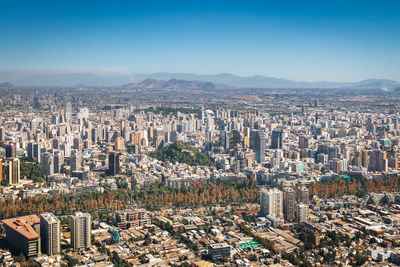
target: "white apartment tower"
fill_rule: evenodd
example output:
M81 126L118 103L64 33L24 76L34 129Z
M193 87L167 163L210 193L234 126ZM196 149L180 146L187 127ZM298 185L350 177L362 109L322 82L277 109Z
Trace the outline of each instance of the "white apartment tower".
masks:
M40 231L42 247L42 252L50 256L60 254L61 250L60 249L61 237L60 226L60 222L58 218L54 214L50 213L43 213L40 217Z
M87 213L77 212L73 215L69 216L69 221L71 233L71 245L75 251L76 250L87 248L91 246L91 216Z
M73 150L70 157L70 167L71 171L80 171L81 169L81 155L79 151L75 150Z
M283 196L282 191L278 190L280 189L274 188L270 189L262 188L260 192L260 211L263 216L276 216L282 218L283 218Z
M308 205L304 204L298 204L297 207L297 221L299 224L304 223L308 221Z

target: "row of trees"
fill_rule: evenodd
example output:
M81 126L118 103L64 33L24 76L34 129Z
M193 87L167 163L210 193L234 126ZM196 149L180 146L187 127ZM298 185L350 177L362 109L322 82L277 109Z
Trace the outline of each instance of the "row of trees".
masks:
M388 178L368 180L364 178L350 178L349 180L337 179L331 181L317 182L310 185L309 189L310 195L317 195L322 198L334 197L346 194L352 194L356 195L360 197L368 193L373 192L396 191L400 191L400 187L399 176L388 177Z
M247 187L247 183L239 184L212 184L194 183L193 185L180 189L167 187L160 183L155 183L149 187L139 190L120 189L116 190L107 190L103 193L97 192L88 192L77 195L67 194L60 196L41 196L29 197L22 199L4 199L0 200L0 219L35 213L52 212L58 215L72 214L75 211L107 211L126 208L130 204L130 200L135 200L137 204L152 209L174 206L193 206L219 204L226 204L248 202L257 202L259 197L259 190L255 187Z
M176 206L197 206L217 204L227 204L247 202L257 202L259 198L259 191L256 187L250 188L239 188L241 187L236 185L212 184L207 184L196 182L193 185L188 187L183 190L177 190L162 186L162 189L157 191L147 190L145 195L144 193L142 197L138 194L134 196L136 202L151 209L155 209L161 206L165 207Z
M108 193L101 194L97 192L87 192L87 193L79 195L68 194L60 197L54 196L51 197L47 196L42 196L28 197L24 199L5 199L0 201L0 219L2 219L30 214L34 213L39 214L45 212L52 212L58 215L70 214L76 211L89 211L105 209L107 210L123 208L129 202L122 199L117 199L114 194Z

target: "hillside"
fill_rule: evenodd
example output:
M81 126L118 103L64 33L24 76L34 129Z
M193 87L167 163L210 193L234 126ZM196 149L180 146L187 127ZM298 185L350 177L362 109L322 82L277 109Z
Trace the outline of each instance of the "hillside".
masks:
M369 79L355 82L331 81L318 81L314 82L298 81L289 80L284 78L267 77L262 75L244 76L239 76L228 73L214 74L209 75L188 73L155 73L149 74L137 73L132 75L133 81L139 83L147 79L160 80L169 80L174 79L192 81L198 81L207 82L215 84L222 84L228 86L247 88L314 88L329 88L336 89L340 88L353 89L357 89L361 90L365 89L390 90L400 86L400 82L391 80L381 79Z
M192 146L185 144L181 142L175 142L159 150L149 153L149 156L155 158L164 162L168 162L175 163L175 162L184 163L194 166L208 166L213 164L207 155L197 150Z
M197 81L191 81L174 79L166 80L147 79L137 84L133 83L122 85L126 88L139 89L153 89L176 90L209 90L224 89L229 88L228 86L220 85L209 82Z
M6 82L4 83L0 83L0 87L12 87L14 86L10 83Z

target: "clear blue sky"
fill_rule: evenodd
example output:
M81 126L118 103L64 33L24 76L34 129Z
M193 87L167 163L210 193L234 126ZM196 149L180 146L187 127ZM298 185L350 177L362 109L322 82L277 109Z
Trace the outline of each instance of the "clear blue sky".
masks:
M209 74L226 72L242 75L252 75L257 74L299 80L314 81L318 80L353 81L369 78L384 78L400 80L400 1L369 0L357 1L322 0L316 1L267 1L220 1L216 0L156 1L149 0L135 1L104 1L74 0L28 1L9 0L0 2L0 70L65 70L76 71L101 69L144 73L161 72L187 72Z

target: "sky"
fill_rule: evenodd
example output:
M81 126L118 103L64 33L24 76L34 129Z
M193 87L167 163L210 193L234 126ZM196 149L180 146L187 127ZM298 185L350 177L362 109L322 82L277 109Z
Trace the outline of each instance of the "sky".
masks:
M377 1L327 0L311 1L307 0L221 1L217 0L155 1L151 0L131 1L74 0L24 1L0 1L0 70L11 73L24 71L81 72L85 71L135 73L176 72L204 74L231 73L242 76L259 75L303 81L355 81L371 78L380 78L400 80L400 1Z

